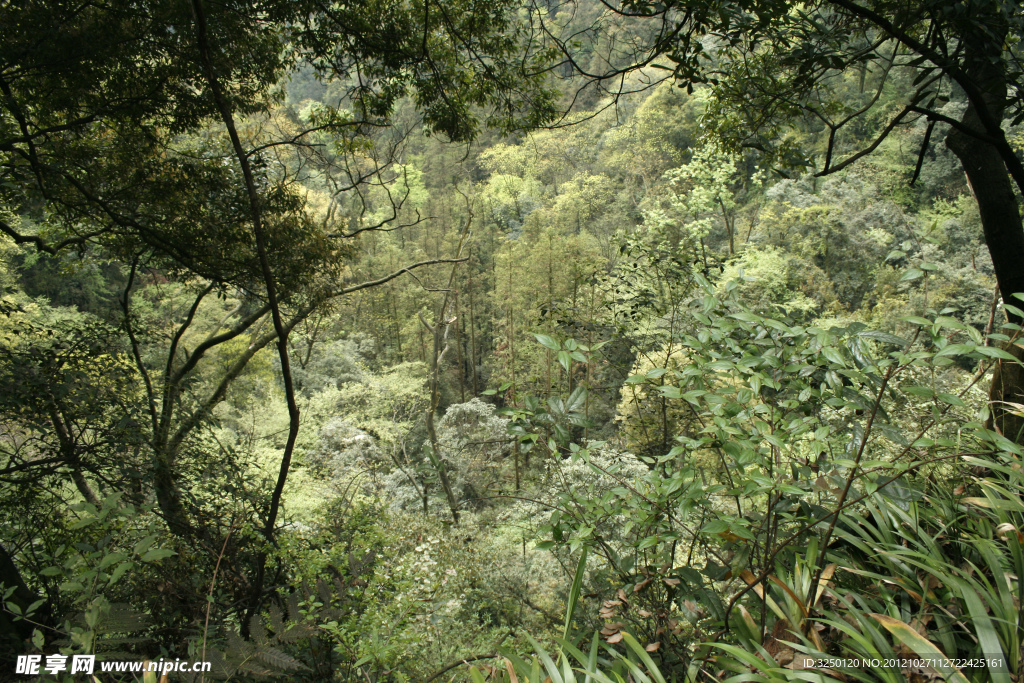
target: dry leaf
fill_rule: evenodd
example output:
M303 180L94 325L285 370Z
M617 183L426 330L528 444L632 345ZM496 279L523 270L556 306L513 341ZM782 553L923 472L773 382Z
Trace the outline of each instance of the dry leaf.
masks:
M660 647L660 641L647 645L644 650L648 652L653 652L657 651Z
M607 624L601 631L601 635L611 635L616 633L625 626L621 623L613 623L611 624Z
M997 535L1000 540L1006 540L1007 536L1011 534L1017 535L1017 530L1015 526L1009 522L1005 522L996 526L996 531Z
M752 590L764 601L764 591L762 585L757 582L757 578L748 570L743 570L740 575L741 577L747 584L752 586Z
M505 658L504 661L506 669L509 674L509 683L519 683L519 680L514 670L514 667L509 659Z

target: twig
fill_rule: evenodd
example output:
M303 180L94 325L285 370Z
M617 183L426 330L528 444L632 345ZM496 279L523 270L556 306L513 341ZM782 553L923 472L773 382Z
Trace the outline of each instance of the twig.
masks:
M870 414L865 426L853 465L843 490L838 498L835 512L832 515L832 519L820 545L823 554L827 548L845 502L853 483L857 478L857 473L871 433L873 423L881 406L882 399L889 382L899 367L899 363L894 363L889 368L883 379ZM813 605L813 600L824 569L824 563L819 562L818 567L811 583L809 591L805 601L808 611Z
M228 531L217 559L210 585L207 602L204 625L201 657L201 661L206 661L206 651L208 628L210 616L211 606L213 599L213 594L220 564L225 553L229 539L234 530L234 525ZM201 683L205 683L205 670L201 676Z
M475 655L457 660L444 667L425 680L424 683L430 683L449 671L459 666L473 661L477 661L487 659L494 659L501 656L498 654L484 654L482 655ZM495 647L498 648L507 639L509 635L513 635L511 630L501 637Z

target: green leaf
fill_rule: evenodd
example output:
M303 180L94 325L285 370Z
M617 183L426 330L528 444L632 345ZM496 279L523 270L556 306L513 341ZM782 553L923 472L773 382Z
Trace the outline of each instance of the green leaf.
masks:
M152 548L143 554L140 559L144 562L154 562L176 554L173 550L162 548Z
M699 398L705 395L708 392L701 390L691 390L682 394L682 398L691 403L696 404Z
M971 616L971 622L977 634L980 647L978 651L984 655L985 659L997 660L1005 663L1005 658L1000 639L992 620L988 615L989 608L975 590L966 581L949 577L964 599ZM1011 679L1005 667L988 667L993 683L1010 683Z
M114 570L108 580L108 585L112 585L118 581L125 573L134 567L134 562L130 561L126 561L119 564Z
M103 569L115 563L125 560L127 556L123 553L115 552L104 556L101 560L98 566L99 569Z
M529 634L525 634L527 638L536 651L538 657L543 664L545 669L553 682L563 680L554 662L544 648L534 639ZM529 680L534 681L533 676Z
M583 546L582 551L575 572L566 609L563 637L569 640L572 618L579 600L583 579L586 569L586 561L588 553L588 546Z
M1004 350L997 347L984 346L980 346L973 350L982 355L994 358L1011 361L1015 363L1019 363L1019 361L1016 357Z
M571 356L569 352L565 351L559 351L557 355L557 360L562 367L568 372L571 364Z
M884 343L894 344L901 346L906 346L910 343L909 340L890 334L882 332L870 330L869 330L858 333L858 337Z
M753 541L755 538L753 534L744 526L738 522L729 525L729 530L735 535L745 539Z
M936 358L947 356L968 354L976 350L975 344L949 344L936 354Z
M903 282L915 280L920 278L925 274L922 270L918 268L910 268L902 275L899 281Z
M542 334L534 334L534 336L540 344L546 348L557 351L561 348L558 342L550 336Z
M701 530L701 533L712 534L717 534L729 531L729 524L722 520L714 520L704 525Z
M1008 304L1005 301L1003 304L1003 308L1010 313L1019 317L1024 318L1024 311L1016 306Z
M646 651L633 636L623 630L623 640L627 645L645 665L649 673L656 683L666 683L665 679L655 663Z
M154 533L145 537L135 544L134 549L135 554L141 554L145 552L157 541L157 537Z
M96 522L98 518L91 516L87 516L83 518L76 521L69 526L70 529L75 530L83 528L88 526Z
M587 394L586 388L582 385L578 385L569 396L566 402L566 412L582 412L586 402Z
M845 360L839 352L833 347L825 346L827 347L822 348L822 352L828 361L838 366L845 367L846 363Z
M771 665L767 663L755 654L735 645L719 643L713 643L713 647L724 651L731 655L740 662L753 669L761 671L768 671L770 667L774 668L778 665L773 661ZM747 676L738 680L752 680L756 681L765 680L776 681L781 679L776 678L766 679L758 677Z

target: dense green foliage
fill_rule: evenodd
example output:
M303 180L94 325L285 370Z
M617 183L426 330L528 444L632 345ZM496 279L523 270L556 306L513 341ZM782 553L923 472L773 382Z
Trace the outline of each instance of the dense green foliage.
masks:
M1019 336L1024 259L1017 259L1021 11L1010 3L933 1L909 9L879 0L541 4L475 0L222 3L117 1L79 6L47 1L0 4L0 643L0 668L20 654L95 654L100 658L211 661L210 679L326 681L779 681L1018 680L1024 672L1024 397ZM890 666L894 656L986 661L976 666Z

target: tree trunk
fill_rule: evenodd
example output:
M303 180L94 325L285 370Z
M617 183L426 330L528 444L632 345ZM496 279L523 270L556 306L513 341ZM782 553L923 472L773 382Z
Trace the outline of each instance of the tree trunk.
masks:
M4 547L0 544L0 586L14 590L7 601L18 606L24 614L29 606L42 598L28 588L11 556ZM9 651L21 652L23 648L23 641L32 636L33 624L24 620L16 621L10 618L10 612L0 609L0 652ZM33 616L33 620L45 623L48 619L48 607L44 606L42 610Z
M978 204L985 240L991 256L1000 293L1004 302L1021 308L1024 303L1012 295L1024 292L1024 228L1006 164L995 147L955 128L946 137L946 145L961 162L971 190ZM1000 36L967 38L966 73L983 93L987 113L996 121L1002 120L1006 104L1007 84L1000 53L1006 32L1005 28ZM1024 374L1007 367L995 372L989 395L991 416L989 424L997 427L1008 438L1024 443L1019 429L1010 429L1006 402L1019 402L1024 394ZM982 133L984 129L976 106L972 101L960 121L965 127ZM1021 324L1021 317L1007 312L1010 322Z
M1016 293L1024 293L1024 230L1010 176L999 151L993 146L955 128L946 137L946 145L961 162L971 190L978 204L985 240L991 256L1001 295L1005 303L1021 307L1024 303L1012 296ZM1002 120L1006 104L1007 86L1000 59L993 60L989 52L996 51L994 57L998 58L1006 31L1001 36L966 41L968 53L965 60L967 74L983 93L988 114L996 121ZM975 105L970 102L961 120L964 126L984 136L984 128ZM1021 323L1019 316L1007 315L1012 322Z
M978 205L985 239L991 256L1003 302L1019 307L1024 306L1024 302L1012 296L1016 293L1024 293L1024 230L1011 183L1003 160L995 149L955 129L947 138L947 145L961 161L970 187ZM976 115L969 108L964 117L965 122ZM1010 320L1017 323L1022 322L1019 317L1008 314Z
M1024 348L1008 341L999 346L1018 359L1016 363L1005 360L999 360L994 369L992 382L989 393L990 415L985 424L986 428L993 429L1007 438L1018 443L1024 443L1024 420L1020 406L1024 403Z
M430 327L421 314L420 321L432 332L433 344L429 381L429 404L425 412L425 422L430 444L429 457L435 469L449 505L454 524L457 526L459 522L458 501L448 476L435 426L435 416L439 400L439 377L440 365L447 349L447 332L451 321L446 319L448 313L446 300L435 326Z

